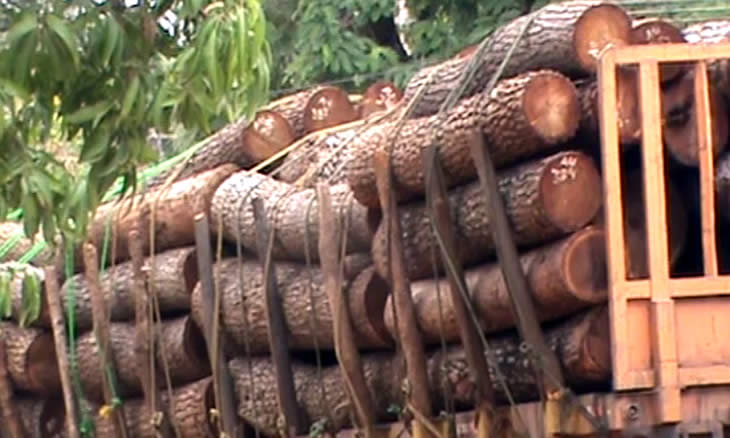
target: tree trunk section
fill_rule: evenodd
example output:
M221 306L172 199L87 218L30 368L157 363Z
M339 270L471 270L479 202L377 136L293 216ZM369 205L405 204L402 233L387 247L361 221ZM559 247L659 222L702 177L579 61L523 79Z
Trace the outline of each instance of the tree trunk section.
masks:
M555 70L572 77L583 76L596 71L596 58L602 49L609 45L618 46L627 45L630 41L631 19L620 7L595 0L572 0L547 5L539 10L527 30L518 43L501 76L506 79L528 71L543 69ZM443 63L420 70L408 83L404 92L404 102L410 102L424 83L429 84L410 117L420 117L436 113L449 93L458 86L459 78L474 54L449 59ZM489 37L488 50L479 65L473 80L464 90L463 97L469 97L483 90L498 68L530 17L522 16L500 27Z
M643 20L640 20L633 23L633 28L631 34L631 43L636 45L653 44L661 44L684 43L686 42L681 29L668 21L662 19L651 18ZM678 78L687 71L688 63L663 63L660 67L660 80L662 84L668 83Z
M54 399L38 399L24 398L17 401L17 408L26 433L25 437L30 438L61 438L66 436L64 427L65 423L65 410L62 402Z
M284 317L287 324L289 348L299 350L312 350L316 347L330 350L334 348L333 319L328 298L322 284L323 276L319 266L308 267L304 264L276 262L277 286L283 300ZM215 268L221 295L221 324L225 333L242 352L248 339L252 354L269 352L268 327L265 310L264 281L261 264L254 260L245 260L240 266L237 259L231 258L218 263ZM390 336L384 328L383 311L388 292L380 279L372 274L372 269L358 273L346 273L346 283L347 304L352 317L356 343L361 349L389 347L392 343ZM198 285L192 295L192 315L199 327L202 327L202 290Z
M699 166L697 121L694 100L694 74L687 74L675 85L677 97L672 97L680 103L679 108L686 106L687 110L683 117L672 118L672 123L667 123L664 128L663 137L667 148L672 157L679 163L686 166L695 167ZM712 81L709 82L710 112L713 134L713 152L716 159L725 150L728 140L728 106Z
M157 294L161 315L177 314L190 309L190 295L198 280L198 270L195 246L190 246L166 251L145 259L146 279L151 294ZM127 321L135 319L135 303L132 287L133 269L131 260L108 268L100 274L101 288L111 321ZM75 300L75 321L79 330L90 329L92 322L92 308L87 278L82 274L78 274L66 281L62 288L61 294L65 307L72 295Z
M359 114L361 118L365 118L375 113L391 110L400 102L403 97L403 93L393 82L381 80L372 84L367 88L359 105Z
M209 171L229 163L234 163L241 167L246 168L252 164L252 160L247 157L243 146L243 133L251 123L244 117L227 125L206 139L206 144L200 147L185 163L182 171L175 177L175 183L200 173ZM167 179L178 171L178 164L149 180L143 191L147 194L165 184Z
M350 154L350 146L358 136L363 134L364 123L357 123L315 132L306 136L298 147L290 152L276 171L278 180L305 188L314 188L318 182L326 182L330 185L335 185L346 182L345 166Z
M155 251L158 252L194 244L194 215L199 207L208 213L215 189L238 169L236 165L227 164L174 183L167 191L162 187L134 198L131 211L127 211L130 205L129 197L119 204L111 203L105 204L99 207L89 230L89 240L101 249L107 230L107 222L111 220L110 241L110 248L115 248L115 263L129 260L128 239L129 232L141 223L143 250L147 256L149 252L149 234L153 207L157 201L155 212Z
M463 100L446 114L442 125L438 115L408 121L398 135L393 145L393 135L397 133L398 120L388 121L372 126L353 140L351 147L351 157L348 163L347 178L357 200L369 208L379 208L375 179L373 157L376 150L392 148L392 165L397 201L404 202L423 195L425 184L423 152L434 140L439 146L439 156L444 172L445 184L449 187L475 179L476 171L470 156L469 142L475 132L483 133L498 167L506 166L535 155L571 139L576 133L581 114L576 89L569 79L559 73L544 70L528 73L501 81L489 95L479 94Z
M207 358L207 352L202 334L189 316L162 321L160 344L156 350L157 383L160 388L166 387L164 370L163 347L173 385L185 384L203 377L211 373ZM119 367L117 374L117 392L121 397L138 396L143 393L135 358L135 325L131 323L111 323L110 351ZM80 365L80 380L85 393L90 400L102 401L101 389L102 377L99 364L100 356L95 336L92 332L88 332L78 338L77 355Z
M161 403L164 408L164 412L176 423L181 434L178 438L213 438L218 436L216 426L210 420L209 411L215 407L212 380L209 376L197 381L174 389L173 393L174 401L174 407L170 405L167 391L163 393ZM130 436L139 438L156 437L153 421L143 399L133 399L125 401L125 419ZM114 438L114 430L111 420L97 415L94 419L97 438Z
M7 431L7 438L25 438L27 433L24 430L16 404L14 391L7 365L7 357L4 343L0 343L0 417L3 425L0 429L0 436L5 436L3 430Z
M583 153L575 151L565 151L502 171L498 176L499 190L504 200L507 215L512 227L516 244L521 247L537 245L551 241L576 231L589 223L595 216L602 202L601 181L600 176L592 159ZM458 262L467 267L483 261L494 254L494 244L483 195L478 181L451 190L448 195L454 228ZM416 280L434 275L430 249L438 247L431 229L429 212L424 202L418 202L400 207L405 257L410 279ZM385 229L382 223L377 231L372 244L373 261L379 274L387 279L388 256ZM443 273L443 265L440 259L437 263L438 271Z
M626 67L617 69L617 110L619 137L619 141L624 150L638 143L641 138L641 124L638 82L636 69ZM579 131L582 138L596 143L600 137L600 111L598 95L598 81L594 77L577 82L577 86L581 110L580 125Z
M242 138L243 146L250 161L248 165L242 165L238 163L242 167L248 167L251 165L260 163L273 156L291 144L295 139L295 132L285 117L274 111L263 110L258 112L252 123L243 131Z
M61 385L55 353L55 346L52 333L33 328L22 328L8 322L0 322L0 337L4 342L8 371L15 388L37 394L44 394L54 395L61 390Z
M610 379L610 352L608 314L606 307L601 306L547 327L546 342L557 354L569 384L574 388L606 382ZM229 363L239 397L239 416L265 434L275 435L277 412L273 365L267 357L252 358L250 370L247 358L236 358ZM338 366L325 367L321 372L328 404L336 407L328 412L322 399L316 366L294 363L294 373L299 404L312 422L325 418L331 419L334 431L350 426L350 408L341 372ZM473 408L475 391L464 351L459 345L448 349L445 358L439 348L431 352L427 361L430 391L437 409L443 408L441 376L446 378L459 407ZM397 356L389 353L372 353L363 357L363 369L367 385L381 421L390 420L387 410L388 406L401 403L401 384L406 372ZM512 394L519 402L534 401L538 395L535 378L527 353L520 350L521 341L515 332L505 335L488 338L490 347L498 359L498 363ZM505 403L504 393L495 376L491 378L500 402ZM495 372L490 366L490 375Z
M607 301L607 285L604 232L600 228L590 226L556 242L524 253L519 258L528 281L539 319L543 322L565 317L592 305ZM499 263L490 263L465 271L465 281L476 313L480 320L482 330L487 334L515 327L516 321L512 312L510 296ZM447 342L459 342L459 331L448 283L445 278L423 280L412 283L411 289L419 326L426 342L430 344L439 344L442 335ZM389 332L395 337L395 323L390 296L386 302L384 320Z
M256 253L256 236L253 211L253 200L258 197L264 200L266 213L275 235L273 250L274 260L297 261L306 261L308 252L313 262L318 260L318 206L315 189L298 189L292 185L278 181L265 175L245 172L237 173L221 184L212 200L211 213L211 227L213 233L218 233L219 221L222 221L222 232L225 239L232 243L240 243L248 251ZM351 192L347 185L341 184L332 187L333 206L340 220L348 220L349 226L346 235L348 253L370 251L374 226L379 218L376 213L369 213L365 207L359 204L350 196Z
M303 120L305 132L309 133L347 123L357 120L359 115L354 105L350 102L348 94L341 87L331 86L324 86L315 91L308 100L304 110Z

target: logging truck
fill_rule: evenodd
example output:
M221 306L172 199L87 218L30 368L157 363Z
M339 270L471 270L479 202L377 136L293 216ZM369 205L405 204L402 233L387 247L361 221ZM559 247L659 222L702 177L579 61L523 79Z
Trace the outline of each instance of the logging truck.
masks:
M621 6L599 0L569 0L550 4L500 27L482 43L416 73L403 90L378 81L360 97L325 83L274 101L249 121L234 122L212 136L178 169L151 182L142 196L101 205L92 221L87 242L65 261L63 276L46 267L45 293L37 319L25 328L17 321L0 321L0 437L78 437L78 424L91 428L97 437L179 437L260 436L473 437L521 436L540 437L723 435L730 424L730 252L730 21L678 28L661 19L633 19ZM23 309L23 284L11 284L11 308ZM0 239L18 231L19 224L0 224ZM62 303L74 308L74 318L65 325ZM66 351L82 366L70 366Z

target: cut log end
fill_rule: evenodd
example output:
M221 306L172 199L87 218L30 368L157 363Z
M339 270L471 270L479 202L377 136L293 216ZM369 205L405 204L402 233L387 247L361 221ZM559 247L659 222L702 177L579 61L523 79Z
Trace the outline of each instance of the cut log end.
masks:
M61 390L61 378L58 372L58 366L56 363L56 345L50 333L44 333L33 340L33 343L28 347L28 351L25 358L25 362L28 370L28 379L33 387L45 393L52 393L57 390Z
M664 129L664 138L666 146L673 158L682 165L696 168L699 164L698 147L698 133L696 113L696 109L692 101L694 97L694 75L687 75L683 81L677 85L680 94L682 89L690 96L689 108L685 115L678 115L675 123L667 122ZM715 158L724 151L727 145L729 132L728 121L728 108L721 94L710 84L710 109L713 139L713 151Z
M602 306L594 309L587 313L582 321L578 326L578 330L572 331L570 337L565 344L563 358L565 367L570 370L568 374L572 376L581 376L578 380L590 382L607 381L611 376L611 357L610 344L607 334L610 326L608 307Z
M682 43L686 42L681 30L676 26L665 20L652 18L644 20L635 23L631 34L631 43L636 45L653 44L661 44ZM671 82L679 77L687 68L687 64L677 63L662 63L660 67L660 80L663 84Z
M396 85L389 81L378 81L368 87L363 96L363 100L360 106L360 117L366 117L376 112L390 110L401 101L403 94L401 90Z
M573 137L577 131L580 118L580 105L575 87L568 78L559 74L552 73L537 75L531 80L523 96L523 104L526 116L536 133L548 143L557 143L566 141Z
M617 72L617 79L618 119L618 124L620 140L622 144L632 144L638 142L641 138L641 127L640 104L638 96L638 78L636 69L630 68L620 68Z
M631 40L632 24L631 19L624 9L617 5L602 3L586 10L576 22L573 41L579 63L587 72L596 72L598 59L604 50L610 47L622 47L630 44Z
M584 226L592 220L601 206L601 179L596 167L591 158L584 154L576 152L572 152L556 156L547 163L543 170L539 188L541 203L551 224L561 230L571 232ZM566 202L570 202L570 207L566 206Z
M392 345L393 339L387 330L384 318L385 305L389 295L389 288L387 284L377 273L372 265L361 272L353 281L349 289L348 294L350 317L358 335L367 338L366 344L374 346L380 345L384 347Z
M586 302L598 302L606 298L607 277L605 255L605 233L599 227L590 227L574 234L568 242L568 246L565 251L565 255L562 261L563 267L563 272L567 273L566 278L568 289L572 291L575 296Z
M310 97L304 110L304 123L305 131L309 133L354 121L358 118L358 114L347 93L342 88L331 86L327 86L321 88Z
M276 154L294 141L296 137L294 130L286 118L274 111L266 110L258 112L253 122L243 133L243 142L247 152L252 161L256 163L261 162Z

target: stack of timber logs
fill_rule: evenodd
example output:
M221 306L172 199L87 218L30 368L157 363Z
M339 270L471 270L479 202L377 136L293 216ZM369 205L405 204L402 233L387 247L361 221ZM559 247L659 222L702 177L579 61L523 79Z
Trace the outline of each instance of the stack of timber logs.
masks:
M309 428L325 424L328 432L361 425L361 407L369 400L374 421L396 420L389 406L403 404L408 368L404 363L398 292L407 284L425 357L426 392L433 411L474 409L481 400L483 375L475 375L448 272L435 232L424 153L436 144L455 249L452 262L462 268L475 329L485 336L494 358L487 371L498 403L535 401L541 386L520 337L508 287L496 254L495 229L472 152L475 135L482 138L496 168L498 187L539 322L571 390L578 392L610 390L611 367L606 244L599 124L598 55L608 47L645 44L718 42L730 39L730 21L705 22L682 29L659 17L635 20L619 5L601 0L571 0L548 4L537 12L492 89L486 87L528 20L525 16L499 27L485 42L483 54L473 44L451 58L418 71L402 89L385 80L375 81L359 96L325 83L270 102L251 120L239 120L214 133L186 162L155 179L136 197L100 206L86 239L104 256L91 260L79 249L68 279L63 277L57 296L62 307L74 311L73 319L63 316L77 367L70 370L84 402L76 407L90 419L97 437L118 437L123 424L127 436L151 437L170 428L183 438L217 437L224 423L217 369L210 361L209 284L218 295L218 341L233 382L235 420L271 437L285 434L280 421L291 401ZM12 319L0 322L0 436L65 436L66 411L61 395L64 364L56 356L53 311L44 294L37 306L38 317L21 327L27 286L17 279L10 284ZM699 222L697 111L694 105L694 67L680 63L660 66L662 126L665 149L669 261L672 273L697 273ZM648 278L646 211L641 167L642 139L638 68L618 69L617 109L622 159L623 209L626 272L630 280ZM726 60L708 62L719 240L724 273L730 272L730 69ZM390 157L391 188L401 231L404 277L394 278L389 208L382 208L377 159L386 150ZM212 239L212 279L196 238L196 214L207 214ZM295 394L283 391L287 378L280 368L282 351L288 354ZM477 71L460 96L450 96L473 60ZM123 403L109 412L107 367L113 369L113 392ZM332 246L327 227L337 223L339 247ZM0 225L0 239L6 240L19 224ZM39 266L55 263L52 254L43 254ZM284 334L270 316L275 313L284 321ZM351 363L363 372L354 382ZM31 245L25 240L17 245L24 254ZM337 275L328 263L335 259L340 263Z

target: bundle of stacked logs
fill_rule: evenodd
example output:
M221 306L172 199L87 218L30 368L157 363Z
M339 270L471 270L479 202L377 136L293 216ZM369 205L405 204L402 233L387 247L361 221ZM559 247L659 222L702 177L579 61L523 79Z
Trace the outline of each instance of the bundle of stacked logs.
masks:
M488 342L490 383L500 403L533 401L540 397L529 349L523 348L504 273L497 260L494 229L472 152L475 140L487 147L497 171L497 184L547 346L554 351L569 388L577 392L611 389L611 366L597 78L597 56L608 46L681 42L708 43L730 41L730 21L701 23L681 29L661 19L634 19L618 5L598 0L571 0L547 5L533 16L519 18L497 29L480 47L471 47L452 58L419 71L402 90L381 80L356 97L335 86L321 85L272 102L251 120L241 120L220 130L180 166L154 179L137 197L100 206L85 243L72 258L47 269L38 317L27 327L19 323L24 304L23 281L11 283L12 317L0 325L0 407L9 438L67 436L66 419L72 414L99 437L176 436L190 438L218 436L224 414L217 359L222 358L233 385L235 419L267 436L284 435L282 420L301 434L320 426L331 432L360 425L362 416L381 422L396 420L405 409L403 352L414 347L404 344L396 288L408 291L427 385L413 390L426 393L432 411L475 408L479 376L473 376L445 259L441 257L427 188L430 174L423 153L436 144L453 236L453 262L462 268L473 321ZM668 161L670 267L675 275L700 274L698 162L693 67L674 64L661 66L663 135ZM642 134L637 69L619 70L618 109L625 195L626 272L635 280L648 277L644 205L640 163ZM730 60L710 63L717 201L723 273L730 271L730 155L727 149L730 94ZM213 265L210 279L196 234L202 213L209 225ZM82 396L70 415L61 395L63 374L70 374L74 393ZM398 217L401 254L393 254L392 212ZM359 376L349 374L342 361L358 364ZM453 101L466 73L475 74ZM209 303L216 302L217 320L209 320ZM394 201L384 205L384 180ZM383 180L383 157L388 157L388 178ZM288 379L294 383L292 393L283 390ZM286 415L287 405L297 413L294 420ZM496 72L501 76L492 88L489 83Z

